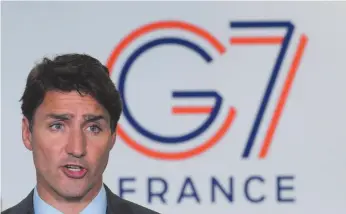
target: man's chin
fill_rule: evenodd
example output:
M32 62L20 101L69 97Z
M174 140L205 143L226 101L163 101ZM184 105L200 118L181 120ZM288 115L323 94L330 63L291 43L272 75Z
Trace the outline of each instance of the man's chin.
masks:
M57 191L61 198L62 198L67 201L73 202L76 201L80 201L87 195L88 191L89 190L85 188L81 189L72 188L67 190L66 189L59 191Z
M91 188L87 184L83 183L72 183L66 184L66 183L58 187L55 188L55 192L62 198L65 200L73 202L74 201L79 201L81 200L87 195Z
M72 203L75 202L79 202L83 200L81 199L83 199L85 195L66 195L64 196L63 196L65 201L72 202Z

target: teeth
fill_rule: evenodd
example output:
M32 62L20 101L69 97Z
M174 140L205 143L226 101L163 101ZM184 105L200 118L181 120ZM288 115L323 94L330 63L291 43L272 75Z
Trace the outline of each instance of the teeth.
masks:
M81 168L68 168L68 170L73 171L81 171Z
M82 167L71 165L67 165L66 167L68 170L75 171L81 171Z
M71 165L67 165L68 168L80 168L82 167Z

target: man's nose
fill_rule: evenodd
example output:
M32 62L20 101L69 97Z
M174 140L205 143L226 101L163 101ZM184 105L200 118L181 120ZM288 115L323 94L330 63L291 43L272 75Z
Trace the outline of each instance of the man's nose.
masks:
M69 137L66 147L66 152L70 155L78 158L82 157L86 155L86 138L84 134L82 129L78 128L75 128L70 130Z

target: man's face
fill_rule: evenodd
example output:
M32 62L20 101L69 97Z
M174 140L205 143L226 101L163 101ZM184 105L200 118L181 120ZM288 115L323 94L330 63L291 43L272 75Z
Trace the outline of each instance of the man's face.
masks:
M77 198L85 196L92 188L100 187L102 184L102 175L108 162L109 153L115 141L115 135L110 128L110 117L108 113L95 99L90 96L82 96L76 92L64 92L51 91L46 93L43 103L38 107L34 116L32 133L29 130L29 123L25 117L23 120L23 140L26 147L33 151L33 158L37 173L37 177L38 185L42 187L47 191L56 194L64 198Z

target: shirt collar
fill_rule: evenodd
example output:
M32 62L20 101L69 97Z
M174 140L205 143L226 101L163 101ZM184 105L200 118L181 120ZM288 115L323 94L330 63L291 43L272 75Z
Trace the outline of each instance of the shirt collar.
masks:
M98 194L91 202L80 214L96 214L94 213L106 214L107 205L107 201L106 192L104 186L102 185L101 189Z
M106 192L104 186L102 185L101 189L98 194L88 205L80 214L90 214L99 213L106 214L107 204ZM45 213L54 214L64 214L55 208L48 204L38 196L37 187L35 187L33 201L35 214L47 214Z

